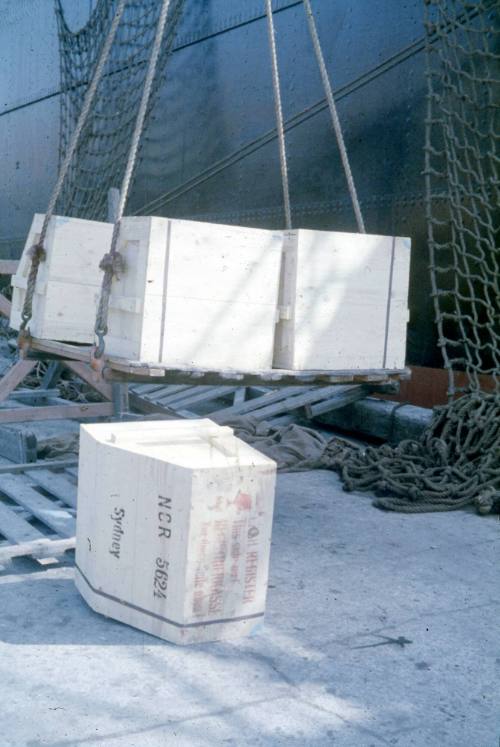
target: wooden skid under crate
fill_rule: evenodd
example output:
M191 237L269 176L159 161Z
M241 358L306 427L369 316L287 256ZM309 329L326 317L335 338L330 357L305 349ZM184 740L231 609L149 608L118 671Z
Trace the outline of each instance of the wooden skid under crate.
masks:
M347 383L381 383L409 378L411 374L408 368L395 370L387 369L328 371L304 371L279 369L257 370L218 370L174 368L155 363L137 362L105 355L102 376L106 381L163 381L167 384L205 384L209 385L224 384L257 385L266 384L277 387L295 384L307 384L319 386ZM42 353L44 358L51 357L76 360L91 363L93 348L31 338L24 354L33 358Z

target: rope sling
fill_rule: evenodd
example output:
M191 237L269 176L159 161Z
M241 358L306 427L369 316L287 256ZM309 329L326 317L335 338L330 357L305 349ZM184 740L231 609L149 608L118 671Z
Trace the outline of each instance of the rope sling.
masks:
M152 96L159 84L157 69L163 67L173 40L173 32L162 50L162 46L171 0L163 0L158 13L158 2L147 0L140 16L123 24L125 11L133 12L136 6L128 0L119 0L113 13L114 0L104 0L95 10L90 23L91 28L104 28L106 19L112 15L112 19L93 69L91 80L86 90L83 103L70 139L60 163L58 177L51 195L38 242L31 250L31 263L22 313L21 336L27 334L27 328L33 312L33 299L39 266L46 256L44 244L49 224L59 199L65 196L66 214L76 211L81 216L96 218L96 206L83 205L75 197L76 192L87 193L92 190L92 184L76 184L75 176L79 171L78 164L82 142L91 160L95 155L96 140L101 137L109 148L109 132L100 133L99 120L104 119L100 111L92 108L105 77L114 78L116 69L108 69L105 75L112 50L122 47L135 50L135 57L128 55L126 61L128 68L140 68L142 60L137 56L148 50L149 58L145 78L139 74L140 99L129 146L115 218L110 250L102 259L100 266L104 273L96 319L95 331L97 339L94 356L100 359L104 352L104 338L107 331L107 317L112 280L124 269L123 259L117 250L120 224L129 193L142 135L151 105ZM56 0L60 37L64 40L68 34L60 2ZM126 141L132 120L128 117L121 125L119 141ZM176 1L170 24L175 28L181 10L182 0ZM73 93L86 83L78 78L67 90ZM61 127L62 141L66 142L68 128ZM152 47L147 32L152 28L155 32ZM81 47L83 43L78 43L78 56L83 56ZM92 59L87 59L87 71L92 67ZM69 184L71 190L63 195L63 188ZM111 80L111 87L116 86L116 80ZM112 118L117 120L117 113L113 112ZM80 166L87 175L89 170ZM82 137L87 132L87 141ZM124 39L119 38L120 30ZM62 71L68 69L63 64ZM136 33L129 33L132 28ZM94 136L89 136L88 129Z
M85 94L83 105L75 128L65 156L60 167L58 177L54 186L45 215L39 239L30 251L31 263L27 284L27 289L22 311L20 328L21 334L26 331L33 312L32 306L39 266L46 257L44 246L47 230L69 169L96 93L100 81L121 19L125 8L126 0L119 0L108 34L106 38L90 84Z

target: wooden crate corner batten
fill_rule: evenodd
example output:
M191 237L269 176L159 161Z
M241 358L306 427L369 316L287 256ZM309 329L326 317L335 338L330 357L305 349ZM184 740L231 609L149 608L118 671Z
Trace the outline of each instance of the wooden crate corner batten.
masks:
M96 311L102 279L102 272L98 266L105 253L109 251L113 224L54 215L50 222L45 242L46 260L40 264L33 301L33 314L30 324L30 331L36 338L89 344L93 343ZM19 331L31 261L30 250L39 238L44 216L40 214L35 214L17 271L12 277L13 292L9 326Z
M285 233L280 293L279 321L276 330L274 366L283 369L308 370L401 370L405 368L406 335L411 239L405 238L299 229Z

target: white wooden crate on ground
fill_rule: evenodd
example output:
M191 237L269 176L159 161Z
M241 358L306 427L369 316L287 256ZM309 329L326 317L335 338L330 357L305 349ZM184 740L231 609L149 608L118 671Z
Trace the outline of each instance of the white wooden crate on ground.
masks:
M406 335L411 239L405 238L306 230L301 229L284 233L284 248L280 295L280 318L276 332L274 367L297 370L403 369L405 364Z
M155 421L81 426L76 561L76 585L90 606L97 611L177 644L228 638L246 634L262 621L266 599L275 483L275 463L235 437L229 428L220 427L208 420L184 421Z
M98 266L104 254L109 251L113 226L107 223L55 216L50 221L45 243L46 259L39 266L33 302L33 314L30 324L31 334L37 338L82 343L93 343L96 310L102 279L102 272ZM13 289L10 325L13 329L19 330L31 261L29 252L40 236L44 215L35 214L17 271L12 278Z
M249 368L271 368L278 297L282 244L282 232L155 217L130 217L122 219L118 249L125 259L126 270L112 286L106 347L107 354L133 360L162 363L174 367L218 369Z

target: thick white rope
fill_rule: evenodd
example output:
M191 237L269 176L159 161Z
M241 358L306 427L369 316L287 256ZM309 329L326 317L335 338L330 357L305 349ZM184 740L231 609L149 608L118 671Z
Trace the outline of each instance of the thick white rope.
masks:
M303 0L307 21L325 92L326 99L328 104L346 178L357 223L358 229L361 233L366 233L365 227L347 152L340 122L334 98L331 84L324 58L310 1L311 0Z
M272 6L272 0L266 0L266 10L268 25L268 32L271 60L276 122L278 138L284 207L286 227L288 231L292 228L292 223L290 199L287 162L286 146L281 99L279 74Z

